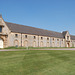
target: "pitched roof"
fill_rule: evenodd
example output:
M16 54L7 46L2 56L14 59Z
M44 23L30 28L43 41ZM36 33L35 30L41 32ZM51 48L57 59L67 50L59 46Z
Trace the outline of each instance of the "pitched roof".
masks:
M75 36L74 35L70 35L71 39L74 40L75 40ZM63 36L65 36L68 31L64 31L63 33L62 31Z
M62 33L64 37L68 31L63 31Z
M51 31L37 28L23 25L21 25L13 23L5 22L9 29L13 32L22 33L36 35L44 36L55 37L60 38L64 38L62 34L62 33Z
M71 39L74 40L75 40L75 36L73 35L71 35Z
M13 32L20 33L29 34L43 36L53 37L60 38L64 38L65 34L66 36L67 31L62 32L62 33L51 31L38 28L27 26L13 23L5 22L9 29ZM75 40L75 36L73 35L71 35L71 39L74 40Z

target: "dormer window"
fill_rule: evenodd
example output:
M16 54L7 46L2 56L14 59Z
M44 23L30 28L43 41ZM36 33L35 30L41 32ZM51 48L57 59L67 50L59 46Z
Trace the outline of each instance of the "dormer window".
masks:
M2 27L0 25L0 32L2 32Z

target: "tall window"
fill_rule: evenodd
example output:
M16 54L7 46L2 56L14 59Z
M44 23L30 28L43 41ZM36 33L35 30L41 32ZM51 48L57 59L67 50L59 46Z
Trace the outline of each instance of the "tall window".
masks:
M0 27L0 32L2 32L2 27Z
M18 37L18 34L15 34L15 37Z
M69 36L67 36L67 40L69 40Z

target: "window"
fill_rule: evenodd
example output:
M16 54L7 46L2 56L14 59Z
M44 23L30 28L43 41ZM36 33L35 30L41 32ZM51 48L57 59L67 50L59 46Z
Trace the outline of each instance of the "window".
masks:
M36 39L36 36L34 36L34 39Z
M54 38L53 39L54 41Z
M56 40L59 41L59 39Z
M41 37L41 40L43 40L43 37Z
M18 34L15 34L15 37L18 37Z
M69 36L67 36L67 40L69 40Z
M0 32L2 32L2 27L0 27Z
M6 39L8 36L5 36Z
M25 38L27 38L27 35L25 35Z
M46 39L49 40L49 38Z

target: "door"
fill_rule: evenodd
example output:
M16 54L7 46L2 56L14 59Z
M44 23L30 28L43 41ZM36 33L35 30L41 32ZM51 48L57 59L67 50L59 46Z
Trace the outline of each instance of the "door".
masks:
M0 39L0 48L3 48L3 41L4 40Z
M67 47L70 47L70 43L67 43Z

